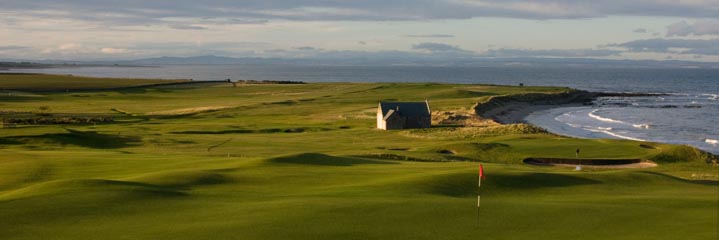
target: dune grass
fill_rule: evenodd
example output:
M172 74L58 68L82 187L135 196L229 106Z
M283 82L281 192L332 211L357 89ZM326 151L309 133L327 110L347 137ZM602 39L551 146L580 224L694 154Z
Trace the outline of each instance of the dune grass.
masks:
M49 93L33 95L30 100L1 101L3 111L36 112L39 106L49 106L49 113L115 113L114 108L130 113L110 125L20 126L0 130L0 239L481 239L716 239L719 190L717 169L707 164L703 154L685 146L617 140L575 139L548 134L527 126L439 127L428 130L383 131L374 129L374 110L378 100L421 101L428 97L434 111L465 111L488 96L533 92L562 92L564 88L544 88L411 83L403 84L326 83L297 85L245 85L235 88L222 84L183 89L154 88L76 93ZM530 166L521 163L527 157L572 157L577 146L586 158L638 158L656 160L660 167L649 169L594 169L577 172L570 169ZM477 219L476 196L477 162L483 162L487 178L482 184L482 206ZM223 105L212 111L183 111Z

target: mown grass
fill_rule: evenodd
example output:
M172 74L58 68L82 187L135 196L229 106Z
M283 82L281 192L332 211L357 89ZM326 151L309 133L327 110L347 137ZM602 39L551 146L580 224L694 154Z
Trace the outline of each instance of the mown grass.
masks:
M224 84L180 89L150 88L127 92L117 90L101 92L35 94L32 100L0 101L2 111L31 112L48 105L50 113L114 113L113 108L133 113L112 124L57 126L22 126L0 130L0 239L478 239L717 239L718 170L705 163L703 155L689 147L618 140L573 139L545 133L530 126L440 127L427 130L382 131L374 129L377 100L422 101L428 97L434 111L466 110L488 96L533 92L562 92L564 88L544 88L411 83L403 84L330 83L297 85L247 85L235 88ZM586 158L639 158L657 160L659 167L650 169L588 170L577 172L570 169L529 166L520 163L526 157L573 157L578 146ZM476 196L477 161L483 161L487 178L482 184L482 206L477 219ZM184 109L224 106L221 110L187 113ZM147 113L179 113L160 116Z

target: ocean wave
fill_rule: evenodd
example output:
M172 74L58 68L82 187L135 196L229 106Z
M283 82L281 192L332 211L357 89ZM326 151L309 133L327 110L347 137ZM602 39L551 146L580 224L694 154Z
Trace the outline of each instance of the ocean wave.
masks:
M702 96L706 96L708 100L710 100L719 101L719 94L701 94Z
M600 127L588 126L577 124L565 122L564 124L565 124L573 128L579 129L583 129L589 131L596 132L611 131L614 129L610 127Z
M589 117L596 119L600 121L607 122L615 123L626 124L626 123L622 121L609 118L602 117L595 114L600 109L595 109L588 114Z
M715 146L719 144L719 140L713 139L705 139L706 144L707 143Z
M645 129L649 129L651 125L649 124L644 123L638 124L629 123L619 120L604 117L594 114L600 109L595 109L588 114L588 116L594 119L604 122L615 123L619 124L630 125L634 127L635 128Z
M560 122L566 122L566 121L571 119L575 117L576 116L578 112L576 111L571 111L562 114L555 117L554 120Z
M560 116L566 117L570 117L576 112L568 112L563 114Z
M605 130L601 128L593 129L595 128L582 128L588 131L602 133L612 136L622 139L637 141L641 141L642 142L646 141L646 140L638 138L626 136L612 132L610 127L609 130Z
M623 139L631 140L635 141L639 141L643 142L647 140L627 136L625 136L611 132L612 131L605 131L603 132L609 135Z

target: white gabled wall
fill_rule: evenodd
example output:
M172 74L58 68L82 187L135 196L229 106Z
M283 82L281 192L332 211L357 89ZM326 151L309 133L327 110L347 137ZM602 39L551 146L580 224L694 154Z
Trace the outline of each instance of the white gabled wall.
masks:
M381 104L378 103L377 114L377 128L386 130L386 123L383 119L384 117L382 113Z

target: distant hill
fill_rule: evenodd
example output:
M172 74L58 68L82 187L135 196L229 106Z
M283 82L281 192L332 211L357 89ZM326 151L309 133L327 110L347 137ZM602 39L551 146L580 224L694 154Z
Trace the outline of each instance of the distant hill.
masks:
M170 57L166 56L155 58L136 59L136 60L119 61L115 63L145 65L166 65L170 64L175 65L181 65L188 64L186 65L205 64L240 64L250 62L259 62L266 61L265 59L257 58L234 58L230 57L216 56L209 55L207 56L179 57Z
M511 66L546 67L598 67L615 68L638 67L663 67L700 68L719 68L719 63L670 60L663 61L649 60L615 60L580 58L464 58L454 59L429 57L409 58L405 56L392 57L392 56L332 57L302 58L239 58L208 55L206 56L178 57L165 57L109 62L114 64L129 65L181 65L224 64L286 64L309 65L331 65L354 66L387 66L392 65L415 66L451 66L484 67Z
M719 68L719 62L701 62L670 60L659 61L655 60L619 60L580 58L502 58L468 57L451 58L439 56L434 56L430 54L412 56L397 54L356 54L348 53L343 55L327 55L304 58L265 58L255 57L239 58L213 55L182 57L172 57L166 56L154 58L148 58L129 60L97 61L51 60L16 60L12 62L0 62L0 69L31 67L47 67L88 66L141 66L164 65L230 65L234 64L253 65L321 65L344 66L453 66L476 67L511 67L515 66L528 67L581 67L604 68Z
M24 69L41 68L45 68L56 67L57 65L41 63L29 62L21 61L23 62L0 62L0 70L13 69Z

